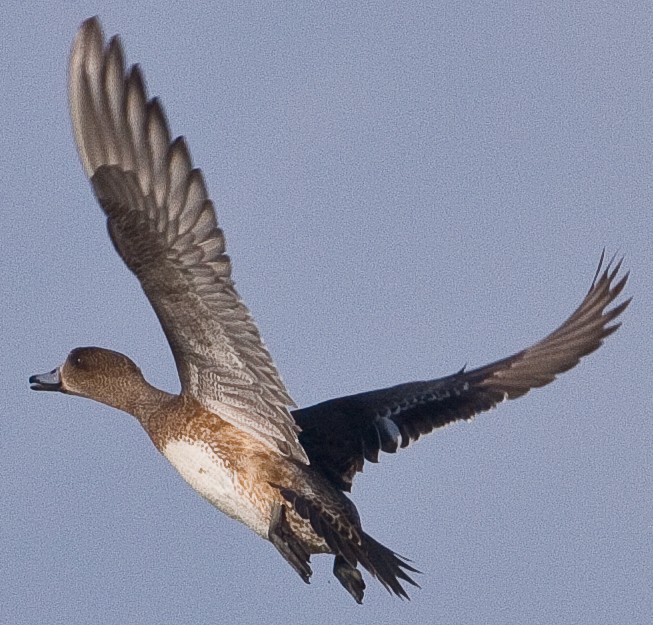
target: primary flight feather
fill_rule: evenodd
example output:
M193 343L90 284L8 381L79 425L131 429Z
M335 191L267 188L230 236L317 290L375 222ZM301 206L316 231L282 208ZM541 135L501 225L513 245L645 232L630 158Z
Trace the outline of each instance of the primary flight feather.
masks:
M556 330L530 347L486 366L438 379L411 383L329 400L311 407L291 410L294 406L248 310L235 289L224 238L200 170L193 167L185 139L171 137L163 110L157 98L148 98L139 66L126 69L122 47L116 36L106 44L97 18L83 22L74 44L70 62L69 97L74 134L83 167L106 217L110 238L124 262L137 277L162 326L174 356L181 383L179 396L152 387L129 357L98 347L74 348L58 369L30 377L33 390L52 390L93 399L135 415L156 446L185 480L213 505L270 541L306 583L311 578L310 555L323 552L334 555L333 573L359 604L366 588L359 563L397 597L407 597L405 584L417 585L410 575L418 571L402 558L364 532L356 508L346 494L365 461L378 462L380 451L393 453L435 429L475 415L550 382L595 349L620 325L615 321L631 300L624 300L610 308L625 287L627 274L620 276L621 262L604 264L603 254L590 290L574 313Z

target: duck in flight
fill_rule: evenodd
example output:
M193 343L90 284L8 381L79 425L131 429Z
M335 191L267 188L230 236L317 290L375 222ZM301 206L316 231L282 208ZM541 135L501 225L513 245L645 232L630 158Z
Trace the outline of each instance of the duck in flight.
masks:
M327 401L296 410L247 308L235 289L224 239L200 170L193 167L184 138L172 139L160 101L148 98L142 74L137 64L126 70L121 43L116 36L106 44L97 18L84 21L74 42L69 71L69 98L73 129L80 158L95 195L106 216L110 239L124 262L137 277L162 326L173 353L182 386L179 396L152 387L129 357L100 347L75 348L58 369L30 377L31 389L88 397L131 414L137 418L157 448L198 493L227 515L243 523L272 544L307 584L311 576L310 555L324 553L335 555L333 573L357 602L362 603L365 586L359 564L393 594L407 599L405 584L418 586L410 575L419 572L407 561L365 533L355 507L346 494L366 461L378 462L380 452L393 453L435 429L458 420L465 420L549 383L599 347L621 324L614 322L631 300L609 307L623 290L628 275L619 276L621 263L603 265L603 254L591 287L575 312L554 332L528 348L486 366L439 379L404 384Z

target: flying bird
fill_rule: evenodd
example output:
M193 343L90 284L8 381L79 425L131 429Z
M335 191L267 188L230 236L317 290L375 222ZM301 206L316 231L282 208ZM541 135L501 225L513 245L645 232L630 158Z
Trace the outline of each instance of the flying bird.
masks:
M120 257L137 277L162 326L173 354L181 383L179 396L150 386L139 369L126 355L96 347L74 348L59 368L29 378L33 390L54 391L93 399L135 416L159 450L199 495L270 542L307 584L311 576L310 555L324 553L334 555L333 574L358 603L362 603L365 587L359 564L393 594L407 599L406 585L416 586L412 564L367 534L347 493L365 461L378 462L380 452L393 453L435 429L455 421L467 419L549 383L599 347L621 324L614 322L631 300L611 305L623 290L628 274L620 275L621 262L604 264L603 254L589 291L575 311L558 329L528 348L483 367L432 380L415 382L330 400L307 408L296 410L249 311L237 293L231 275L231 263L201 171L193 167L184 137L172 139L160 101L148 97L140 67L126 68L121 41L115 36L106 44L97 18L84 21L75 39L69 66L69 99L73 130L81 162L106 218L109 235Z

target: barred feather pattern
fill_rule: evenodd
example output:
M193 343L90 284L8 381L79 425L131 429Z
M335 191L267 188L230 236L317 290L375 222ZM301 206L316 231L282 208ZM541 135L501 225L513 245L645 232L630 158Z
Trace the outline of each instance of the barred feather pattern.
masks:
M293 403L262 340L251 314L237 293L231 277L231 260L200 170L193 167L186 143L182 137L172 140L163 110L157 98L149 99L141 72L136 64L126 71L121 41L115 36L106 46L98 20L92 17L83 24L74 43L69 70L69 95L72 124L81 162L107 218L110 237L121 258L138 278L161 323L173 351L183 391L222 418L259 439L279 454L307 463L307 457L297 438L299 428L288 410Z

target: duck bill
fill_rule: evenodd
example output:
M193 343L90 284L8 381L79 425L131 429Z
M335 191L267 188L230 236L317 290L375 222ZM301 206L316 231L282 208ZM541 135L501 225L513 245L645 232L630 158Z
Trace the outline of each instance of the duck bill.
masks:
M44 391L62 391L62 386L59 368L57 368L47 373L32 375L29 380L31 390Z

